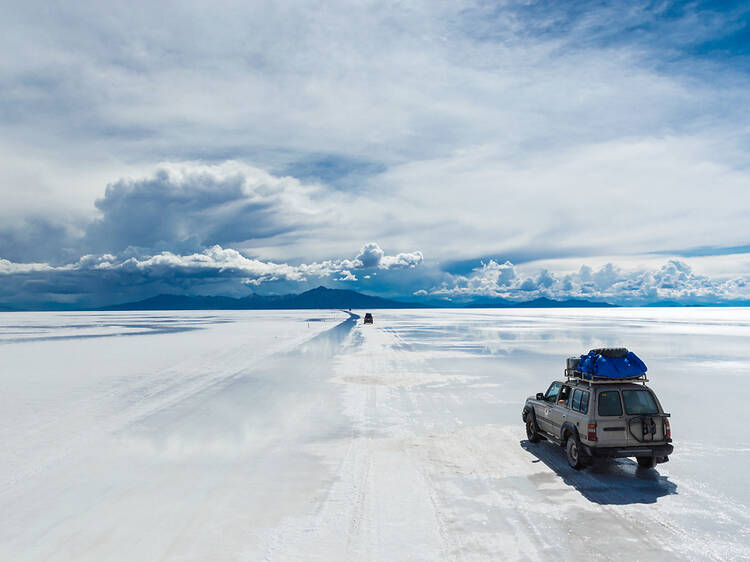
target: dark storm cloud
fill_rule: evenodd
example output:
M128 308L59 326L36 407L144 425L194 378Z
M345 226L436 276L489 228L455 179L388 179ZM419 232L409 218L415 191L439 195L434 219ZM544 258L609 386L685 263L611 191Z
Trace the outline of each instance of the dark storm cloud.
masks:
M312 188L303 185L291 178L275 178L256 169L229 162L220 166L186 165L160 168L153 176L143 179L121 179L107 187L104 197L95 202L101 214L88 228L83 244L88 251L117 253L129 247L134 247L154 250L195 251L214 244L226 245L251 240L266 239L293 231L302 231L312 228L319 219L306 203Z
M17 221L6 221L0 224L0 257L17 262L40 261L57 263L71 256L78 244L77 240L70 223L64 223L52 218L33 216L29 216Z

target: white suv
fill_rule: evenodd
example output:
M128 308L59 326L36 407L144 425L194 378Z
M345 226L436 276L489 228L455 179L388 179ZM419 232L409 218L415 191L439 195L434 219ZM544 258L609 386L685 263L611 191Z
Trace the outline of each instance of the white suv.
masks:
M527 399L521 416L525 423L528 440L533 443L545 439L565 447L569 464L576 469L584 467L595 457L635 457L641 468L653 468L656 463L667 462L673 450L669 420L670 414L664 412L656 395L646 385L646 375L629 381L589 380L580 377L580 373L566 369L567 380L553 381L545 393L539 393Z

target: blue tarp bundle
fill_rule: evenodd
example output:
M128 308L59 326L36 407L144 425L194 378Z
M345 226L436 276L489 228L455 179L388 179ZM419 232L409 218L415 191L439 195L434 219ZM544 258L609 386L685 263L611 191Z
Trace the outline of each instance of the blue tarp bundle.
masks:
M586 355L581 356L578 366L578 371L582 372L583 378L594 379L625 379L636 378L646 373L647 369L646 365L632 352L628 351L626 355L619 357L604 356L593 350Z

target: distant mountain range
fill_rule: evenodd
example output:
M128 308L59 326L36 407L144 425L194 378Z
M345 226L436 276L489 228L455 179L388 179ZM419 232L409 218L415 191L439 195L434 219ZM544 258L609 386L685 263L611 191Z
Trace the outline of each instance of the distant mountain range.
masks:
M521 302L513 302L502 299L486 299L463 303L434 302L428 303L402 302L364 294L349 290L330 289L322 286L299 294L275 295L260 295L254 294L240 298L217 296L194 296L163 294L139 301L103 307L98 310L204 310L208 309L221 310L327 309L350 309L421 308L571 308L614 307L613 304L574 299L561 301L542 298Z
M477 300L465 305L466 308L613 308L618 306L605 302L591 301L579 299L569 299L560 301L542 297L531 300L519 302L508 301L503 299Z
M127 303L100 308L100 310L200 310L204 309L237 310L333 309L366 308L372 309L395 308L423 308L427 305L416 303L405 303L368 295L349 290L330 289L322 286L299 294L275 295L270 296L253 294L246 297L236 298L216 296L192 296L163 294L137 302Z
M143 300L89 309L56 303L31 306L0 304L0 312L12 312L28 310L62 311L67 310L105 310L114 311L137 310L253 310L330 309L442 308L611 308L620 306L605 302L576 299L556 300L543 297L521 302L497 298L480 297L464 302L438 300L413 302L392 300L348 290L331 289L321 286L299 294L273 295L263 295L253 294L239 298L220 296L195 296L172 294L163 294ZM750 307L750 301L726 301L699 303L680 303L675 301L664 300L641 305L648 307Z

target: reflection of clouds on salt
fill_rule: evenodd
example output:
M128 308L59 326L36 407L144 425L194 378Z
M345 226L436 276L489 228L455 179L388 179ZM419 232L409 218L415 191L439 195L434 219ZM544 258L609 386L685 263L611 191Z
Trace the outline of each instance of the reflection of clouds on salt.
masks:
M750 506L750 491L734 485L744 474L750 442L743 428L750 426L750 409L732 407L731 397L750 394L750 361L746 345L750 334L750 308L680 308L640 309L622 308L592 310L482 310L393 312L381 314L382 320L407 348L411 347L434 369L466 370L499 387L495 394L522 404L525 397L546 389L551 380L563 377L564 357L587 352L590 348L625 346L637 352L649 367L650 386L656 391L665 409L671 413L676 449L672 462L664 466L665 471L679 470L684 476L698 482L713 482L716 493ZM486 424L492 419L513 422L515 411L504 414L502 409L484 409L476 403L472 416ZM682 440L702 444L710 454L681 457ZM734 422L724 423L728 415ZM711 468L720 465L721 472Z
M2 319L6 321L0 324L0 345L10 343L48 341L82 338L102 338L118 336L168 334L200 329L217 324L231 322L228 318L219 318L213 313L183 313L177 312L171 317L166 317L159 313L135 312L129 314L98 312L64 313L47 313L41 312L32 314L22 313L5 313Z
M688 361L683 365L687 368L711 371L713 375L728 374L741 374L750 375L750 361L710 359L700 361Z

